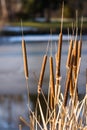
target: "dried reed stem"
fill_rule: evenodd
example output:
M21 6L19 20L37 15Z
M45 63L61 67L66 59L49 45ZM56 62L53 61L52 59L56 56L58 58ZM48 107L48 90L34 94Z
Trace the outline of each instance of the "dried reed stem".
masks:
M43 130L43 128L42 127L37 119L37 118L33 113L30 107L28 106L29 111L30 111L34 118L41 130ZM37 99L37 101L38 101L38 100Z
M20 121L24 123L24 124L30 128L30 124L21 116L20 117Z
M59 125L58 130L62 130L61 127L61 123L62 125L61 119L59 119Z
M41 116L44 128L44 130L47 130L47 128L45 120L42 109L40 103L39 99L38 97L38 101L40 112Z
M38 85L38 94L40 94L42 86L43 79L45 70L47 59L47 55L44 55L42 65L41 69L40 74Z
M30 130L34 130L34 118L33 114L34 116L34 112L31 116L30 114Z
M61 34L62 32L63 24L63 20L64 8L64 2L63 0L62 8L62 12L61 23Z
M19 128L19 130L22 130L22 125L20 123Z

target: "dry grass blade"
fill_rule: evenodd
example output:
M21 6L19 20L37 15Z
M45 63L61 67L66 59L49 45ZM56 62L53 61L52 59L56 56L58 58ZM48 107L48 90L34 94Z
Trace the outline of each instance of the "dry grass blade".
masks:
M44 128L44 130L47 130L47 128L45 120L42 109L40 103L39 99L38 97L38 102L40 111L43 124Z
M34 116L33 115L35 114L31 114L30 117L30 130L34 130Z
M24 123L24 124L30 128L30 124L21 116L20 117L20 121Z
M58 130L62 130L61 127L61 123L62 125L61 120L60 118L59 121L59 125Z

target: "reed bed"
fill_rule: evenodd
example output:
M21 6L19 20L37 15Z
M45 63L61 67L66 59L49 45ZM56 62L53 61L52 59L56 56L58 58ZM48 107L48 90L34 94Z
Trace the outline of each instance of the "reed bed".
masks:
M61 82L60 84L61 76L61 72L60 74L61 68L61 61L62 45L63 39L62 41L63 33L62 35L63 17L63 8L62 11L61 30L59 35L58 48L55 57L56 67L56 71L54 75L53 67L54 69L53 63L54 63L52 54L49 57L49 68L50 72L49 77L48 98L46 100L44 93L42 89L43 84L43 80L45 71L46 64L48 57L47 52L49 47L47 44L47 49L46 53L43 58L41 70L37 87L37 96L36 107L34 112L32 111L30 106L28 102L29 118L29 122L28 122L22 117L20 117L20 121L26 125L31 130L76 130L87 130L87 69L86 72L86 93L81 101L78 98L78 91L79 87L78 84L78 80L80 69L81 59L82 41L81 35L79 41L78 42L77 36L78 38L78 33L75 34L77 35L73 37L75 38L71 38L69 43L69 47L66 65L66 74L65 89L64 94L62 94L61 89ZM25 42L22 41L23 47L23 54L25 78L28 79L28 67L26 59L27 59L26 46ZM44 114L41 103L40 97L42 94L43 99L45 103L45 107L46 113ZM22 126L20 123L19 128L19 130L22 130ZM81 23L81 34L82 36L82 21ZM38 118L38 111L39 109L40 118ZM78 90L77 88L78 85Z

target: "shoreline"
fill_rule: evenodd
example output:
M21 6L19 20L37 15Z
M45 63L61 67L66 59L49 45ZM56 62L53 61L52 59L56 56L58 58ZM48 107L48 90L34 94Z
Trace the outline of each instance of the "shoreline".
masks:
M19 36L17 35L21 36L22 35L21 28L22 27L17 26L19 27L15 26L16 27L12 26L7 26L5 27L0 30L0 36ZM31 35L35 35L35 34L39 35L46 34L50 34L50 30L46 28L42 29L43 28L28 27L24 27L23 32L24 35L29 35L27 34ZM52 29L52 34L59 34L60 32L60 28L55 28L57 29ZM84 27L82 30L82 35L86 35L87 33L87 28ZM64 28L63 26L63 34L68 34L68 28ZM69 28L69 33L72 34L72 28ZM80 28L78 28L78 36L80 33Z

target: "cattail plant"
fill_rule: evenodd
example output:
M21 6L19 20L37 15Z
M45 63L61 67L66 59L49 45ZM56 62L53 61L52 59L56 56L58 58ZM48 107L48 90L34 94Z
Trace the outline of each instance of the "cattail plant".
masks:
M58 91L59 88L61 76L60 72L61 60L62 44L62 34L63 20L64 6L64 2L62 8L62 13L61 24L61 28L59 36L58 46L57 50L56 59L56 77L55 75L56 81L55 85L56 89L54 90L56 90L55 94L56 98L58 96L56 96L59 90Z
M69 68L70 66L71 54L72 54L73 46L73 40L71 38L69 45L68 55L67 58L66 67Z
M68 53L66 65L67 69L69 69L70 65L71 60L70 62L71 59L73 47L73 40L71 39L70 41ZM73 96L73 87L72 76L71 74L70 81L70 88L69 86L70 90L70 95Z
M42 87L43 80L44 76L45 69L47 61L47 54L49 46L49 42L48 42L46 50L46 53L43 58L42 65L39 78L38 85L38 91L37 89L38 94L40 94Z
M54 107L54 97L55 93L54 82L54 77L53 64L53 57L51 56L49 57L50 71L50 106L52 110Z
M22 39L22 49L23 55L24 67L25 78L28 79L28 75L29 77L28 73L28 69L27 56L26 48L26 44L24 39Z
M29 77L28 72L28 68L27 57L26 44L24 39L23 30L22 21L21 19L21 23L22 35L22 51L23 55L24 67L25 78L28 79L28 75Z
M38 94L40 94L42 88L42 84L44 75L46 65L47 59L47 55L44 55L42 65L39 78L38 87Z
M70 67L69 67L66 77L67 75L65 85L64 98L64 106L68 105L67 104L67 101L69 89L71 79L72 75L72 69L73 57L73 51L72 51L70 63Z
M53 59L52 53L49 57L49 67L50 71L49 78L49 82L48 99L46 99L44 94L42 90L42 87L45 70L47 59L48 55L47 54L49 43L47 46L46 54L44 55L41 68L40 75L38 83L38 93L37 97L36 106L35 112L33 112L28 103L28 107L30 114L29 118L29 122L27 122L21 115L19 120L31 130L39 130L37 129L44 130L87 130L87 68L86 71L86 94L83 99L84 100L79 101L78 97L76 100L77 92L77 86L79 73L81 60L82 40L82 38L80 38L79 43L77 39L78 33L76 33L76 39L70 40L68 54L66 65L67 69L65 85L65 87L64 96L62 93L60 89L61 88L60 81L61 74L60 73L61 62L62 42L62 32L63 12L63 8L62 10L61 30L60 32L59 39L58 48L56 56L56 76L55 74L56 83L54 83ZM28 79L28 71L27 58L25 42L26 41L22 40L22 49L23 53L24 65L25 77L27 81ZM42 103L42 98L40 101L40 94L42 94L46 107L43 109L46 109L47 113L46 118L43 111L41 101ZM38 114L37 110L39 110L41 120L39 120L37 114ZM19 125L19 130L22 130L22 125ZM70 96L68 99L68 94L70 88Z
M29 77L28 70L28 66L27 57L26 44L24 39L23 30L22 21L21 21L22 35L22 50L23 56L24 66L24 70L26 82L27 91L28 99L28 105L29 103L30 98L29 91L28 79Z

